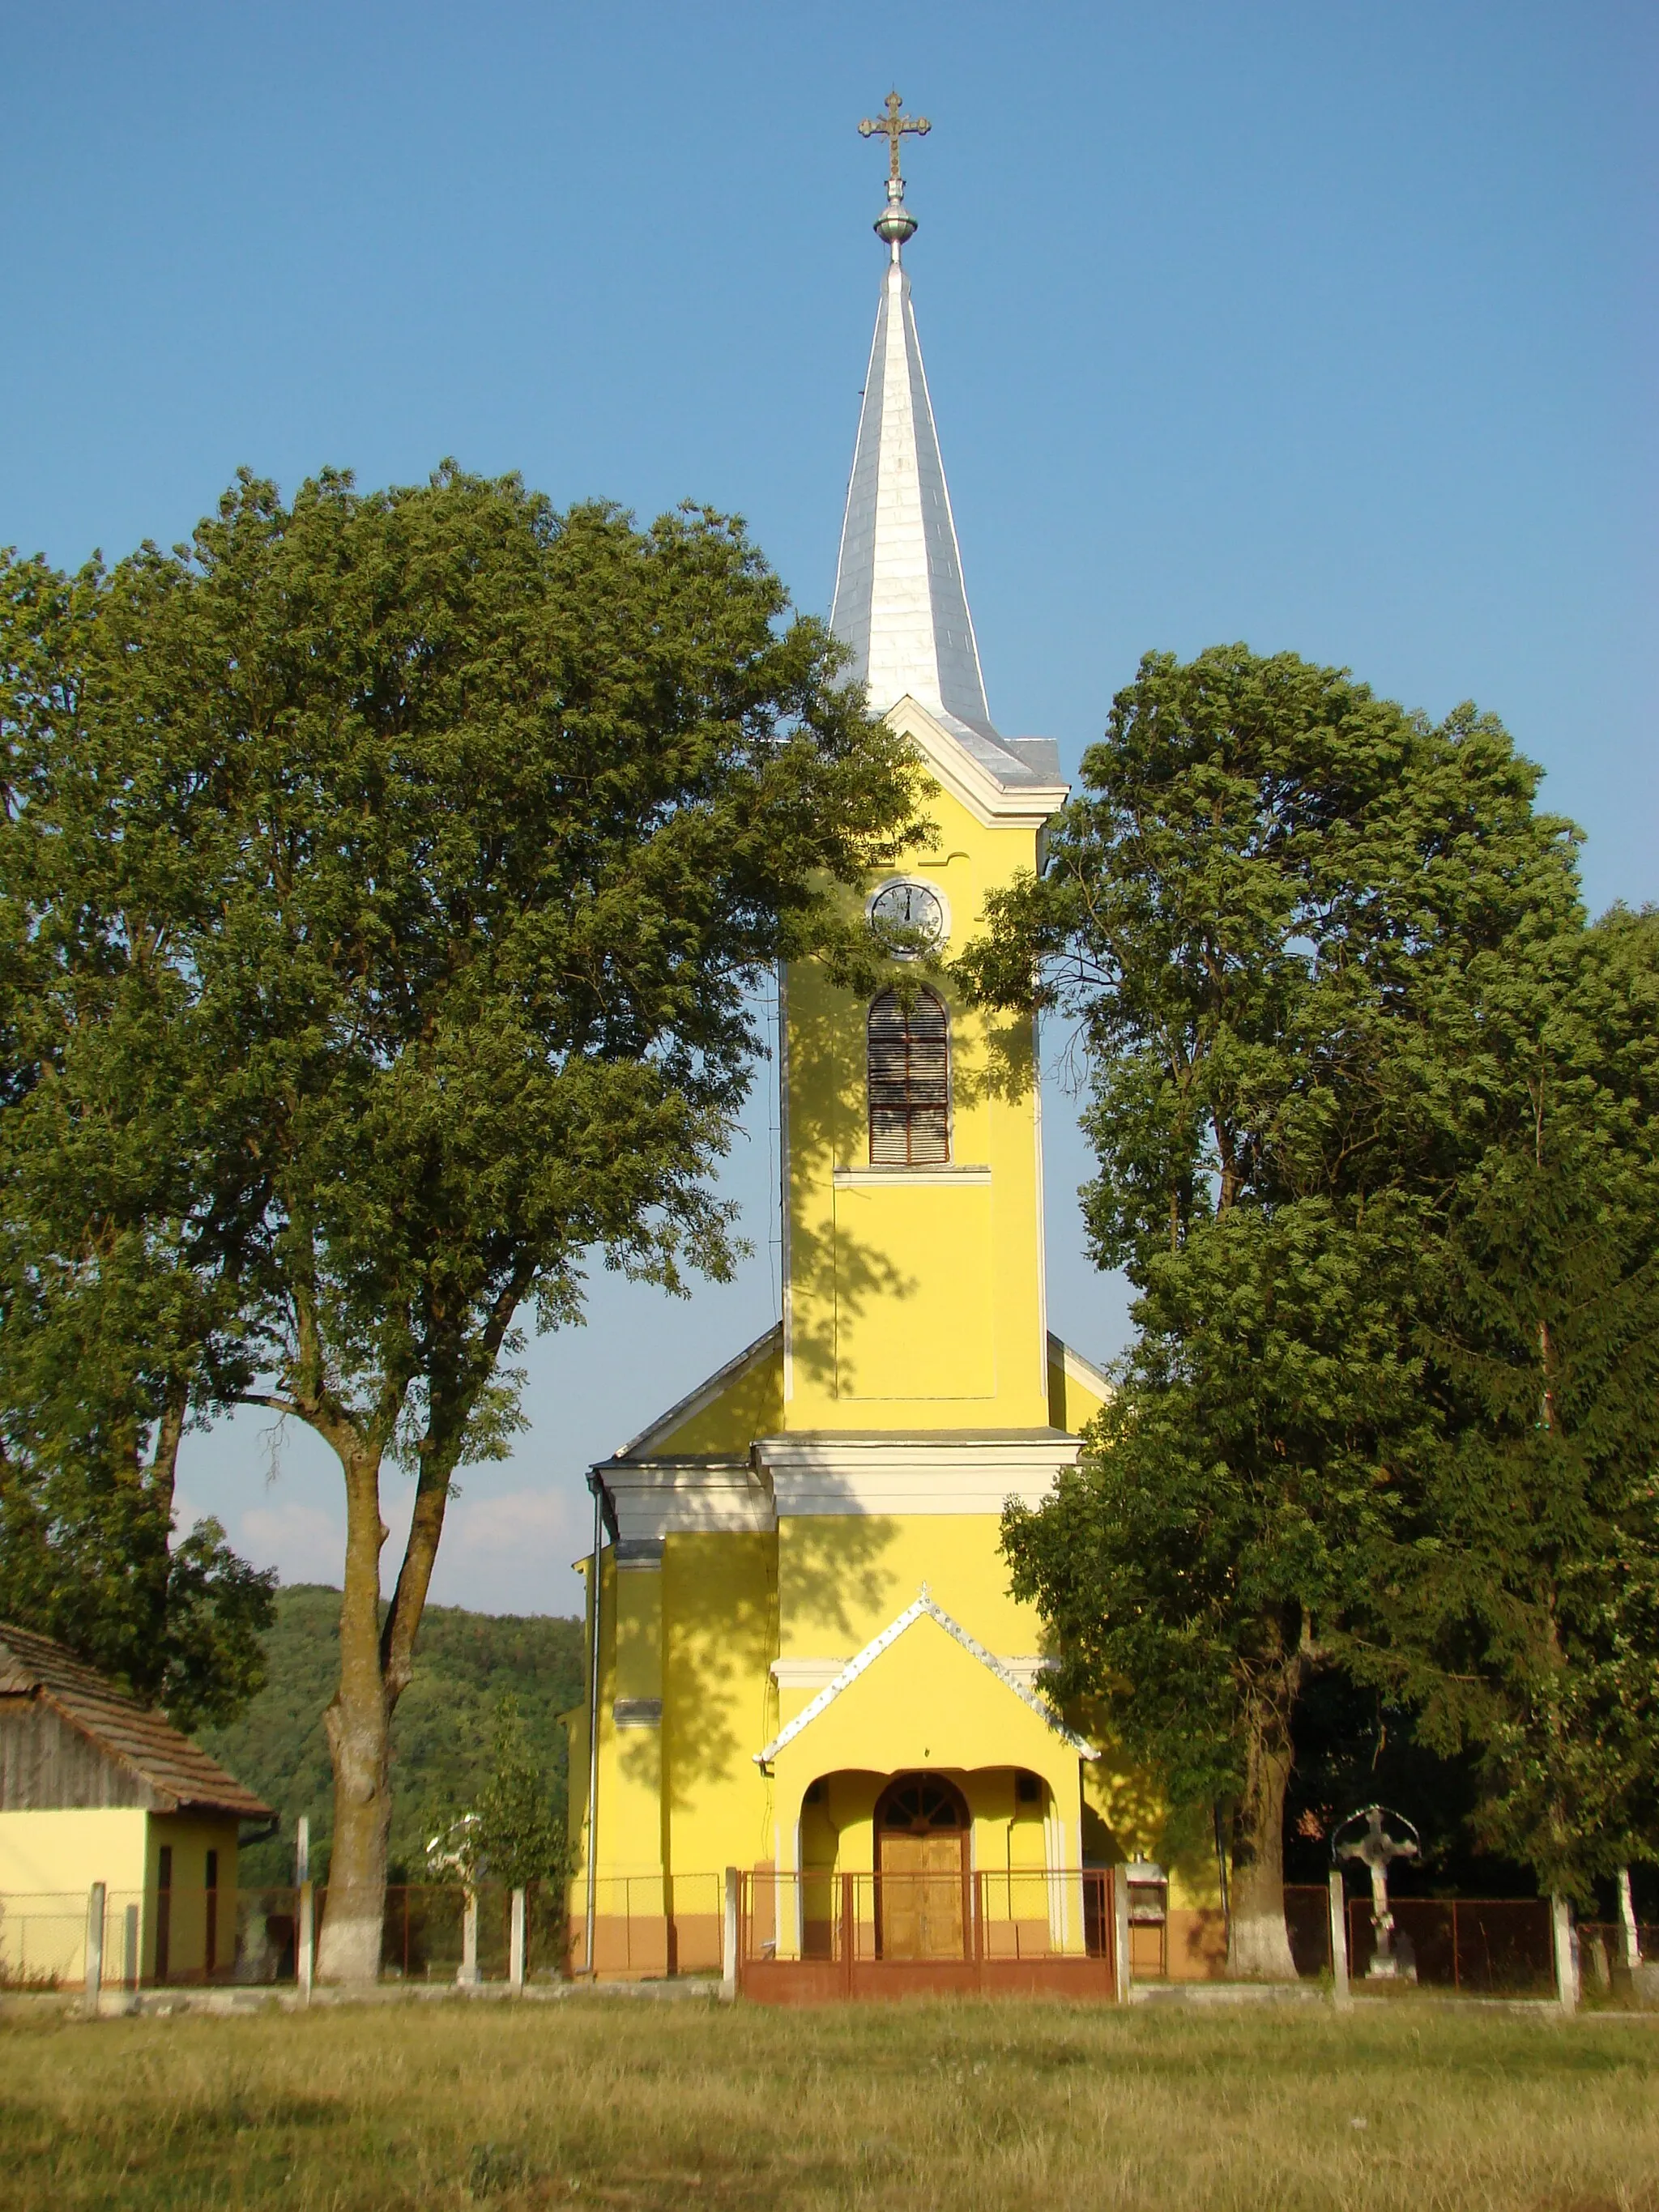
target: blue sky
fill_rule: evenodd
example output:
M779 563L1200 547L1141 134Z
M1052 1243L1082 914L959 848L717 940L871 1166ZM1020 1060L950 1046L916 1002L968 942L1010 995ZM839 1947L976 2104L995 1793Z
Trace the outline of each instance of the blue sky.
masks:
M895 82L935 128L904 161L921 231L908 255L994 715L1009 733L1054 736L1073 766L1142 651L1236 639L1351 666L1383 692L1438 715L1466 696L1498 713L1547 772L1547 802L1583 823L1591 902L1659 897L1653 662L1656 630L1655 199L1659 11L1639 4L1051 5L564 4L17 5L0 4L1 538L64 562L184 534L242 463L289 487L325 462L353 467L365 484L419 479L445 454L484 471L515 468L559 501L600 493L647 514L688 495L743 513L805 608L826 610L879 270L880 152L853 131ZM730 1175L758 1249L738 1283L680 1306L600 1278L586 1329L531 1347L530 1429L511 1464L465 1476L434 1594L497 1610L565 1609L586 1509L580 1471L769 1322L775 1307L764 1096ZM185 1495L285 1576L336 1576L342 1515L327 1455L248 1419L189 1442ZM1050 1086L1049 1241L1054 1325L1097 1357L1121 1341L1124 1302L1080 1260L1073 1194L1088 1165L1062 1092Z

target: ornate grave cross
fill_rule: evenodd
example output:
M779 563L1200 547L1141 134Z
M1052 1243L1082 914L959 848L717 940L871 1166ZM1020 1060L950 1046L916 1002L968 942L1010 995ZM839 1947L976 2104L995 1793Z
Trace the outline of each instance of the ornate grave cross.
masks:
M895 88L885 99L885 119L864 118L857 126L860 135L868 137L879 133L888 136L890 145L890 184L900 184L900 143L902 134L927 135L932 126L928 118L902 116L902 99Z
M1334 1856L1358 1861L1368 1868L1370 1878L1376 1947L1367 1978L1394 1978L1399 1970L1393 1943L1395 1924L1388 1897L1388 1869L1394 1861L1418 1857L1421 1845L1411 1822L1380 1806L1373 1805L1348 1817L1332 1835ZM1403 1838L1389 1835L1383 1826L1386 1820L1407 1833ZM1340 1841L1343 1832L1362 1821L1364 1826L1347 1841Z

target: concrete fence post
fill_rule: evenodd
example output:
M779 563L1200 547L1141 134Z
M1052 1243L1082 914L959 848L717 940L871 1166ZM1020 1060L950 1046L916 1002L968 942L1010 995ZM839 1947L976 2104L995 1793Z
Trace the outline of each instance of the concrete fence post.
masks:
M1627 1865L1617 1869L1617 1891L1619 1911L1620 1964L1627 1971L1633 1971L1643 1963L1638 1925L1635 1912L1630 1869Z
M106 1891L104 1882L94 1882L89 1887L85 1939L84 1990L86 2010L95 2015L99 2008L102 1986L104 1954L104 1930Z
M138 1905L130 1902L124 1911L124 1945L123 1980L136 2005L141 1978L140 1917Z
M512 1890L509 1955L509 1985L515 1994L523 1994L526 1978L526 1890L522 1885Z
M1129 1888L1127 1864L1120 1863L1110 1869L1114 1916L1114 1962L1115 1995L1118 2003L1127 2003L1131 1987Z
M465 1889L462 1928L462 1959L456 1978L458 1986L475 1986L479 1980L477 1958L477 1896L476 1887L470 1884Z
M1576 2012L1579 2000L1579 1977L1570 1905L1565 1896L1557 1893L1551 1898L1551 1914L1555 1979L1558 2000L1564 2013Z
M1337 2008L1346 2008L1352 2003L1350 1982L1345 1886L1341 1872L1333 1869L1328 1879L1328 1914L1334 2000Z
M727 1866L724 1875L724 1903L721 1960L722 1964L721 1996L724 2001L732 2002L738 1994L739 1923L739 1876L737 1868Z
M296 1978L301 2003L308 2005L312 1997L314 1968L314 1893L313 1883L307 1879L299 1885L296 1940Z

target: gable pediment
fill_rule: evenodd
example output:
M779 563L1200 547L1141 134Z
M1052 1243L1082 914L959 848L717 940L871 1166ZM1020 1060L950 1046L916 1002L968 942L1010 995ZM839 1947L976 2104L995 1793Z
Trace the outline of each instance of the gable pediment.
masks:
M907 695L888 709L884 717L890 726L914 743L936 779L981 824L1040 828L1066 803L1071 786L1057 775L1047 772L1045 747L1042 766L1036 765L1012 744Z
M1099 1757L1097 1748L1064 1725L1030 1686L936 1602L924 1584L916 1599L859 1651L753 1759L764 1772L775 1759L886 1658L906 1634L921 1622L931 1621L1049 1731L1085 1758Z

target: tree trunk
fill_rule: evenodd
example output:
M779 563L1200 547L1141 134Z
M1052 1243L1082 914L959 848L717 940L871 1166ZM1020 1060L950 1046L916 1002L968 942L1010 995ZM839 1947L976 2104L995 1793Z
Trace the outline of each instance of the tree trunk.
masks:
M387 1534L378 1508L379 1452L354 1454L344 1462L348 1518L344 1583L340 1622L340 1681L325 1718L334 1773L334 1828L318 1964L319 1981L362 1984L377 1979L380 1960L391 1813L390 1733L392 1703L387 1698L380 1660L380 1553Z
M1245 1789L1235 1814L1229 1933L1229 1972L1237 1978L1269 1980L1297 1978L1285 1924L1283 1878L1283 1821L1285 1793L1294 1759L1291 1728L1298 1668L1293 1666L1251 1687L1245 1703L1246 1754Z

